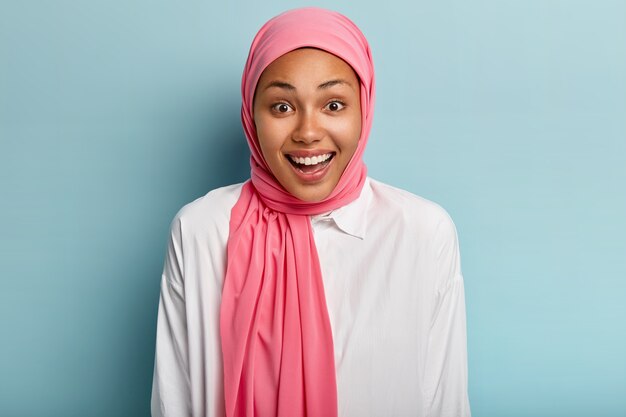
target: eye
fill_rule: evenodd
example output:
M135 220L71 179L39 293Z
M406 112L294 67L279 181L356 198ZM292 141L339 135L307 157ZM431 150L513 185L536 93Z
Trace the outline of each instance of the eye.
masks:
M326 105L325 108L333 112L336 112L342 110L345 106L345 104L340 101L336 100L333 100Z
M288 112L293 110L291 106L288 104L281 102L282 103L277 103L271 106L272 110L278 113L288 113Z

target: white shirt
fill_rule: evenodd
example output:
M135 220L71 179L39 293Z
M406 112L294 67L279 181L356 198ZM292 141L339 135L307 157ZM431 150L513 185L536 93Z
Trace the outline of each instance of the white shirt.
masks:
M470 417L467 389L467 368L464 288L455 226L445 210L431 201L368 178L359 199L326 215L312 216L312 227L320 261L335 351L339 417ZM214 190L182 208L173 221L161 284L151 409L153 417L224 417L222 360L219 327L220 301L225 270L230 211L239 197L242 183Z

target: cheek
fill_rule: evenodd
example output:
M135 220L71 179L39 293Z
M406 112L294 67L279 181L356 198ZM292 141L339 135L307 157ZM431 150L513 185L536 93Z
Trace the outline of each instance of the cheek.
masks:
M343 120L341 124L337 126L337 137L341 139L338 144L343 150L351 155L357 149L360 136L361 128L361 122L360 113L344 120Z
M265 119L259 118L259 123L257 123L257 136L261 152L264 159L272 172L276 175L276 170L281 168L285 161L283 155L283 149L285 144L286 130L285 126L274 118Z
M276 130L273 126L270 119L262 117L254 118L260 148L266 157L268 155L266 154L276 147L277 138L276 137Z

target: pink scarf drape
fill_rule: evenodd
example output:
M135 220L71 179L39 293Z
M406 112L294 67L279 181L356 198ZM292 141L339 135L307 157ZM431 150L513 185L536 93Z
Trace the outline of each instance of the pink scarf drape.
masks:
M231 211L230 232L227 248L227 266L222 295L220 325L224 370L225 409L227 417L298 417L337 416L337 394L332 334L327 309L319 260L308 216L329 211L348 204L359 196L366 177L366 169L362 157L371 127L374 101L374 72L369 45L360 30L348 19L339 13L317 8L302 8L286 12L268 21L259 31L252 44L242 78L242 121L251 153L251 180L244 185L239 199ZM264 69L273 61L286 53L302 47L315 47L340 57L352 67L359 77L362 118L361 134L357 149L334 190L325 200L313 203L301 201L284 190L271 173L259 148L252 112L255 87Z

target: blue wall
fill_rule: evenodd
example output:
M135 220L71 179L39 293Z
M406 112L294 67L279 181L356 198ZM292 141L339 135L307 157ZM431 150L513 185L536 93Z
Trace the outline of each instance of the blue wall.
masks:
M340 10L356 21L371 41L377 66L378 96L376 119L366 158L372 176L441 203L451 213L459 231L467 296L471 404L476 417L539 416L626 416L626 1L417 1L387 2L354 0L341 4L324 0L315 4ZM262 22L281 11L310 2L239 2L116 0L68 1L0 1L0 387L0 416L148 416L159 283L169 221L182 205L216 187L247 178L247 150L239 122L239 79L250 41Z

